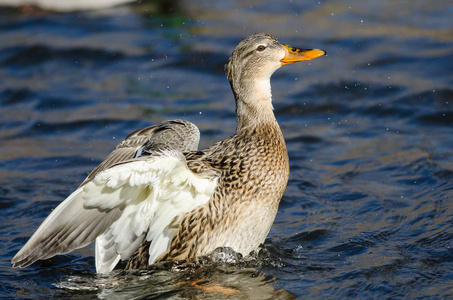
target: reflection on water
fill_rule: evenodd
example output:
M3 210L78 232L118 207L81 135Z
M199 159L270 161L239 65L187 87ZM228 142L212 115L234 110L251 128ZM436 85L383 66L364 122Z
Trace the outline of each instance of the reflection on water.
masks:
M246 299L297 299L294 295L284 290L276 290L276 279L255 269L218 266L198 269L190 274L181 274L176 271L154 271L123 272L104 278L96 278L92 279L79 277L70 277L56 286L69 294L85 291L87 295L95 295L100 299L151 298L216 299L235 299L239 296Z
M124 271L116 270L107 275L82 272L65 274L54 286L58 289L57 297L66 297L83 294L87 298L110 299L152 299L156 298L201 299L296 299L295 295L285 290L279 289L278 279L257 269L267 267L282 268L280 259L270 256L264 249L258 254L244 258L228 248L219 248L211 255L200 258L197 262L163 262L156 264L145 270ZM26 292L17 296L27 296Z
M272 1L188 1L147 1L96 11L83 11L61 14L46 11L0 8L0 210L1 215L0 296L7 298L175 298L275 299L308 298L450 298L453 294L452 206L453 176L453 88L453 30L450 22L453 5L448 1L336 1L276 3ZM300 47L326 49L328 56L303 64L287 66L276 72L272 79L275 112L286 138L291 164L291 176L274 225L266 242L270 263L218 263L183 269L167 265L136 272L117 272L105 278L94 273L93 246L35 264L24 270L11 269L10 260L54 207L65 198L123 137L134 129L175 118L184 118L198 125L202 133L202 147L233 134L235 126L234 104L229 85L223 73L223 66L239 39L254 32L273 33L281 42Z

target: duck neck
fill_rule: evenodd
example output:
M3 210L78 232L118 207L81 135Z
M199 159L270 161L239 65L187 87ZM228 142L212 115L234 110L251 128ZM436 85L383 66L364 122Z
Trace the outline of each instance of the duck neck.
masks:
M270 82L270 78L266 78L242 79L240 78L236 81L234 80L230 82L235 98L236 102L237 128L236 132L252 129L254 127L265 124L277 124L273 111L271 89Z

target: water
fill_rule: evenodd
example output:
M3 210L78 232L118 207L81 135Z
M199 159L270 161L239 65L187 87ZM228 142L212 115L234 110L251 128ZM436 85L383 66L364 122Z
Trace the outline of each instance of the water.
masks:
M165 298L260 299L281 298L449 298L453 296L453 216L452 212L453 178L453 38L451 1L355 1L285 2L251 1L182 1L156 4L145 2L97 11L81 11L61 14L31 9L0 8L0 242L0 296L6 298ZM275 112L286 138L291 162L291 176L275 222L262 253L251 262L208 263L200 267L157 266L148 270L129 273L120 272L104 277L95 274L92 246L19 270L11 268L10 260L54 207L65 198L123 137L135 129L169 119L182 118L196 123L201 130L203 147L231 135L235 127L234 104L229 86L223 73L223 66L239 39L254 32L269 32L288 45L325 49L329 55L312 61L283 67L272 78Z

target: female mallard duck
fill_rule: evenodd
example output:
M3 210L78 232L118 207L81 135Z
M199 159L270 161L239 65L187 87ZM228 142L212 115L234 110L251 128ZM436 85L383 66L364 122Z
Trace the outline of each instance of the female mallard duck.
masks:
M226 65L225 70L236 100L237 127L235 135L202 151L198 151L199 132L196 126L186 121L176 120L138 130L129 135L87 178L75 191L52 212L25 245L12 260L14 267L25 267L40 259L45 259L83 247L96 240L96 268L99 273L109 273L120 260L129 260L126 269L146 267L158 261L189 259L209 253L218 247L230 247L241 254L248 254L264 242L276 215L279 203L287 184L289 173L288 154L283 136L274 115L271 96L270 77L282 65L315 58L326 53L321 50L305 50L282 45L271 34L252 34L240 42Z

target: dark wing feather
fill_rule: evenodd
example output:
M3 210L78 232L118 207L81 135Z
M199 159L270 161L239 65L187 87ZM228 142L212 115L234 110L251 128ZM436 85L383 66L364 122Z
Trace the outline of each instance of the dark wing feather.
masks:
M85 184L91 180L100 172L107 169L116 164L127 161L133 158L141 156L143 148L156 148L161 145L170 147L182 151L180 152L197 151L200 137L199 129L193 123L182 120L171 120L160 124L146 127L133 132L124 139L88 176L82 183L81 186Z

